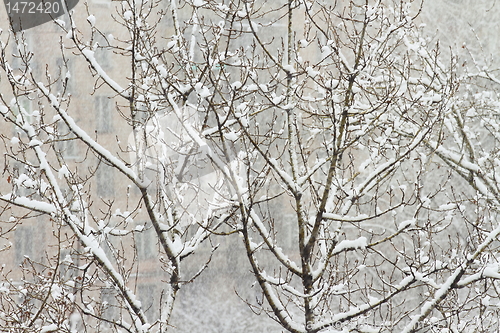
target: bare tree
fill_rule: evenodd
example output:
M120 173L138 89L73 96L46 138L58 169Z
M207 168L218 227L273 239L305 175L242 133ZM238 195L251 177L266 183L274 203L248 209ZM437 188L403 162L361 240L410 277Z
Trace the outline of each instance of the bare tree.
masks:
M132 332L167 331L176 296L183 285L193 281L210 262L217 234L243 241L245 255L259 291L256 300L241 296L255 313L265 313L289 332L351 331L463 331L472 327L479 331L491 331L498 327L498 311L491 307L500 274L496 257L500 229L496 224L496 92L478 93L476 88L497 81L493 72L479 67L462 70L457 56L442 57L439 46L428 42L417 22L422 3L393 1L287 1L279 2L202 0L159 2L126 0L111 6L113 15L87 5L86 21L78 10L56 21L61 59L54 67L31 47L29 36L19 33L2 36L2 89L0 109L5 125L13 124L13 136L3 131L5 165L0 197L3 202L1 238L7 239L4 252L9 253L13 234L28 235L27 227L47 216L52 226L44 256L25 258L19 271L5 268L0 293L2 326L11 331L31 331L124 330ZM80 114L89 110L95 115L95 122ZM146 289L147 281L156 289Z
M48 216L54 227L56 251L45 249L46 255L38 260L29 259L22 269L34 277L18 285L10 283L5 302L15 307L17 311L7 311L3 326L11 330L27 328L35 331L64 330L71 331L78 328L73 322L83 316L86 327L101 331L106 324L114 328L137 332L167 329L175 298L182 284L191 282L206 266L210 259L210 253L192 275L182 274L181 265L226 218L217 212L224 206L216 194L222 184L203 179L204 166L187 161L193 152L186 148L185 131L169 122L166 127L159 128L160 114L164 113L167 89L159 79L151 77L144 54L152 61L155 28L159 23L150 20L149 15L158 15L157 20L164 16L157 3L139 4L125 2L119 6L118 24L123 26L124 40L111 45L111 36L102 34L94 25L95 17L88 15L89 30L81 32L77 28L78 16L70 15L54 22L73 45L66 47L62 39L60 45L61 60L54 69L48 62L44 73L35 69L40 67L24 33L9 35L2 45L2 80L10 91L1 95L4 124L14 126L14 135L3 134L5 149L4 189L11 187L0 197L7 205L4 210L9 230L20 229L25 219L41 214ZM161 307L147 317L148 308L139 299L143 257L156 256L154 291L142 295L143 300L154 297ZM115 53L124 76L120 78L130 82L124 87L104 71L110 60L110 51ZM70 55L76 52L87 64L94 79L76 70L77 60ZM110 137L111 121L115 121L114 127L129 127L130 132ZM178 123L194 116L188 107L177 111ZM28 290L26 297L31 306L15 302L10 293L23 295ZM94 111L95 123L90 116L77 124L78 112ZM13 66L9 56L10 44L15 44L14 60L20 65ZM86 103L84 108L72 111L72 102L75 98L77 103ZM48 306L54 302L64 304L59 313ZM62 265L72 270L69 275L61 274ZM20 212L10 209L12 205L26 209ZM157 85L150 89L145 86L149 80ZM163 71L153 66L151 70L157 74ZM78 86L86 82L90 85L86 89ZM34 111L26 107L27 102L34 106ZM94 125L94 132L83 128ZM45 42L55 42L47 35ZM75 156L74 149L84 150ZM86 104L90 95L94 103ZM17 275L9 270L5 276ZM88 93L84 98L72 97ZM121 115L121 120L112 114Z

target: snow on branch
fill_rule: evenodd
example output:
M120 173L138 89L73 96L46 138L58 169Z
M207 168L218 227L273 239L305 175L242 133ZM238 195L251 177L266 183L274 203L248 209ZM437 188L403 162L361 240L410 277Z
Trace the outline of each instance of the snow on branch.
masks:
M232 178L226 165L213 151L192 126L186 122L182 120L182 116L181 111L179 107L175 101L172 94L168 94L167 97L170 104L174 110L175 113L181 123L183 127L187 132L191 139L198 145L200 149L217 167L227 178L229 180Z
M274 158L271 158L267 159L268 163L272 166L273 170L275 170L283 181L284 181L288 188L292 190L294 193L298 193L300 190L299 184L295 182L293 178L287 173L279 167L277 162Z
M37 86L49 100L54 108L65 122L71 131L89 147L101 157L119 170L140 187L146 185L138 183L138 178L134 171L130 168L126 166L124 162L117 158L109 151L90 137L85 131L78 126L71 116L68 115L60 106L55 96L49 92L47 88L41 82L37 82Z
M35 210L50 214L54 214L69 226L79 241L93 256L101 268L110 278L117 289L123 296L133 318L135 327L139 330L145 325L147 321L139 301L137 301L135 295L127 287L123 277L113 266L98 241L94 236L95 231L87 225L86 221L81 219L71 211L62 190L54 173L47 160L47 154L42 150L43 144L37 137L37 133L34 127L26 119L21 118L19 125L26 133L30 142L37 142L29 146L34 152L39 165L37 166L45 176L53 192L53 204L46 203L22 197L2 196L0 199ZM114 165L133 180L135 180L135 175L132 170L126 167L123 162L116 158L108 151L98 144L88 136L60 106L57 100L42 83L36 83L37 87L44 95L74 133L91 148L110 163Z
M303 332L302 327L292 319L283 303L272 289L269 284L259 272L261 279L261 286L265 294L267 299L273 310L273 311L279 318L281 323L283 323L288 330L295 333Z
M94 55L94 51L85 48L81 48L81 53L91 65L92 67L97 73L106 83L108 85L118 94L122 97L126 98L126 99L130 98L130 94L124 89L105 72L100 65L96 60ZM78 44L75 39L75 43L80 47L83 47Z
M492 198L492 195L498 198L498 194L495 188L491 183L495 183L495 180L492 181L486 177L486 173L482 172L481 168L477 164L473 162L468 160L465 154L459 154L448 149L442 146L438 146L438 142L429 141L428 144L431 148L433 148L437 155L445 161L475 174L472 178L471 186L472 184L477 191L487 198ZM460 174L459 170L455 170Z
M500 224L497 228L490 232L484 241L481 243L473 254L468 256L467 261L458 267L446 280L434 294L434 298L423 305L420 312L420 315L415 316L409 324L403 329L402 333L407 333L412 332L417 324L428 316L435 307L444 300L450 291L458 287L460 279L468 268L473 262L493 241L497 239L500 234Z
M52 204L45 202L40 201L31 199L26 197L19 197L12 194L5 194L7 195L0 196L0 200L11 203L18 206L28 209L43 213L50 214L56 213L57 211L56 207Z
M446 159L461 167L470 171L476 172L480 172L480 167L476 164L472 162L467 160L463 154L459 154L452 151L442 146L438 146L438 142L428 141L429 145L438 153L440 154Z
M497 263L493 264L491 264L484 267L480 267L481 271L477 273L471 275L458 282L457 285L460 289L467 286L482 279L488 278L493 279L500 280L500 265Z
M393 286L396 289L390 293L382 299L373 299L369 302L359 306L353 307L349 311L336 314L330 319L325 321L319 322L312 327L311 332L318 332L339 323L345 322L351 319L359 316L364 314L372 309L376 308L382 304L393 298L396 295L403 291L404 291L414 283L417 282L413 276L407 276L397 285Z
M277 259L288 269L295 274L301 276L302 272L301 268L285 254L282 252L281 248L277 247L272 240L266 228L262 222L260 218L252 208L250 211L250 216L259 233L268 247Z
M342 252L347 251L359 249L365 249L368 245L366 237L359 237L358 239L354 240L344 240L337 244L334 249L331 255L335 255Z
M35 153L39 163L39 167L44 173L54 193L55 204L53 209L57 210L53 213L59 214L61 219L70 226L71 229L84 247L89 249L101 268L105 271L112 280L117 288L122 294L126 300L127 305L135 318L134 320L136 327L140 327L147 322L140 305L135 299L135 295L126 287L124 279L118 271L113 266L107 257L103 249L93 235L93 230L70 211L66 200L55 176L46 158L46 154L39 144L31 147ZM23 127L27 132L30 140L36 139L34 130L32 126L26 123ZM45 93L49 92L41 85L40 89ZM39 207L46 208L51 208L45 205L39 205ZM52 96L52 101L56 98ZM33 204L25 201L24 203Z

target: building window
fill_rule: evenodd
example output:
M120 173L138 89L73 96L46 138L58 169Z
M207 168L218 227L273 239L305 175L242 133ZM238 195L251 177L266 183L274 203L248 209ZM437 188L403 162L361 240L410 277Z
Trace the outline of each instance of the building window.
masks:
M77 271L75 267L75 262L73 262L77 259L73 256L69 250L62 250L64 249L60 250L60 262L61 264L59 270L59 275L61 279L66 280L70 279L75 276L77 275Z
M101 291L101 314L104 319L111 321L115 321L119 319L119 309L113 288L103 288Z
M36 180L35 181L36 175L28 168L27 168L25 164L18 162L14 162L12 168L13 174L15 178L13 192L17 197L32 197L37 187Z
M286 251L292 251L297 249L298 239L298 231L297 216L293 209L286 201L277 199L263 205L263 208L269 211L269 218L272 218L273 222L273 233L276 232L276 240L279 247ZM278 214L275 212L281 212Z
M12 106L12 109L17 118L18 116L17 122L20 123L24 121L22 120L24 119L25 122L31 123L32 117L31 118L32 112L32 103L30 99L28 97L24 96L19 96L21 97L17 97ZM22 116L24 118L22 119L18 118L22 115Z
M141 232L137 232L135 235L136 248L139 261L140 260L146 260L151 259L157 256L155 231L151 228L148 229L145 229Z
M102 96L96 96L95 100L96 120L96 130L100 133L109 133L113 130L112 121L112 101L108 97Z
M33 48L32 37L31 39L31 34L25 31L23 35L24 35L24 39L19 40L19 44L14 41L11 42L12 48L12 59L10 63L12 70L26 70L26 65L24 61L26 58L23 61L22 57ZM35 61L30 62L30 67L36 63Z
M97 194L102 197L110 197L114 195L114 175L113 168L107 165L102 163L97 170L96 174L96 178Z
M21 59L19 51L18 51L16 43L12 43L12 59L10 63L12 69L17 70L15 69L20 69L23 65L23 60Z
M298 243L298 233L297 226L296 222L297 218L296 214L283 214L282 221L281 220L282 226L282 231L283 235L282 237L283 247L288 250L296 248Z
M22 129L25 124L33 124L32 107L32 101L25 96L20 96L12 99L10 106L10 110L15 117L15 122L12 127L12 136L18 137L23 140L27 140L27 135L26 131Z
M72 64L68 61L64 62L63 58L59 57L56 60L56 65L58 73L58 79L56 87L57 89L56 93L61 93L64 91L66 94L74 92L71 85L72 80L70 75L73 74L72 68Z
M94 40L95 50L94 55L95 59L102 69L106 70L111 69L112 65L111 57L112 55L111 48L109 48L109 43L104 36L106 34L94 34Z
M111 55L109 50L99 44L99 46L96 50L94 54L95 59L101 68L106 70L111 68L111 61L110 57Z
M34 253L34 246L33 246L35 242L33 228L32 226L28 226L18 225L15 231L15 257L16 263L21 264L26 257L33 258Z
M106 70L111 68L110 53L105 48L101 47L99 47L95 52L95 58L97 62L101 67L101 68Z
M65 123L61 121L58 124L58 135L59 133L58 140L56 146L56 151L61 154L64 158L69 159L75 159L78 155L77 147L76 138Z
M61 153L64 157L69 159L73 159L77 157L77 151L75 139L64 139L58 142L58 148Z
M155 297L156 293L156 288L154 284L140 284L138 287L138 296L142 304L142 308L143 308L149 320L154 320L158 318L159 314L157 308L157 298Z

